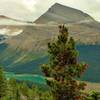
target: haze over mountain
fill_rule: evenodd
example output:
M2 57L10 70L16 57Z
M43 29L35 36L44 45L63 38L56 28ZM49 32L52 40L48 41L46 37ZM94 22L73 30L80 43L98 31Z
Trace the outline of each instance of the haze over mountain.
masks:
M57 2L61 4L75 8L83 11L87 13L97 20L100 21L100 10L99 12L100 6L100 0L0 0L0 15L3 15L8 16L12 18L17 19L29 21L34 21L46 11L47 11L48 8L52 6L50 5L52 5Z

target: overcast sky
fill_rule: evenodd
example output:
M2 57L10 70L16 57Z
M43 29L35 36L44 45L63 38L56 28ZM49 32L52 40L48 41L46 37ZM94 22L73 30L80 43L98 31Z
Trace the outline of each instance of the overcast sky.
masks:
M19 19L26 20L30 20L34 21L36 19L41 15L52 5L57 2L62 4L68 6L79 9L89 14L97 20L100 21L100 0L0 0L0 15L6 15L10 17L13 17Z

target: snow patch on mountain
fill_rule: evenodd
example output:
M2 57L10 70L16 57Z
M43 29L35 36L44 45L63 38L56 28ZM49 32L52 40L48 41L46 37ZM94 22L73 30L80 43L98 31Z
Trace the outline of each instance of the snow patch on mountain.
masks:
M0 30L0 35L12 36L16 36L22 33L24 31L20 29L21 30L12 31L11 29L3 28L1 29Z

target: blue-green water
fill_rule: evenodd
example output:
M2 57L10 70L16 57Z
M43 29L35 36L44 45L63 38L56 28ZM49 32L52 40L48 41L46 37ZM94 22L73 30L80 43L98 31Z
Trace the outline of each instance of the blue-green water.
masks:
M16 74L12 72L5 72L5 76L7 79L14 78L19 81L24 81L32 83L40 84L44 84L45 85L46 84L45 79L43 76L39 75L25 74Z

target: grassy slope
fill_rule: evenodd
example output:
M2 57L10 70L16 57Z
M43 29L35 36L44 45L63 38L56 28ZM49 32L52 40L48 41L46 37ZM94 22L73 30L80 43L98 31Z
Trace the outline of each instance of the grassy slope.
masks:
M47 55L43 52L35 52L37 53L33 52L30 52L22 50L20 50L17 48L8 47L8 45L6 44L0 44L0 65L3 66L4 70L8 72L21 73L34 73L39 74L41 73L39 65L40 66L42 63L41 62L45 63L44 62L44 56Z
M100 92L100 83L91 83L87 82L87 85L86 90L88 91L95 90Z

